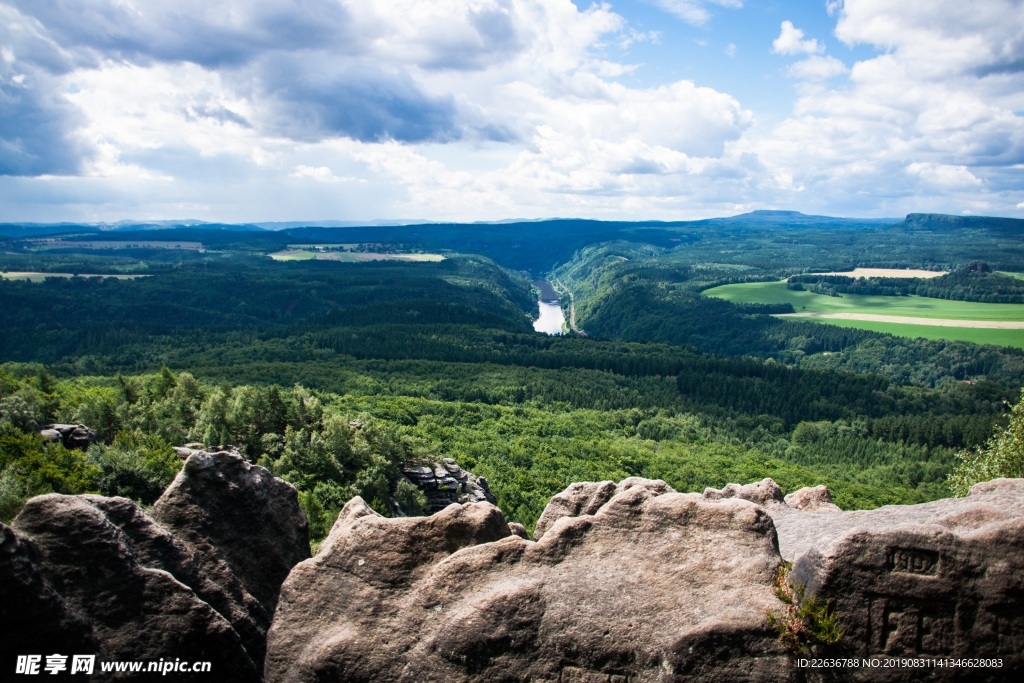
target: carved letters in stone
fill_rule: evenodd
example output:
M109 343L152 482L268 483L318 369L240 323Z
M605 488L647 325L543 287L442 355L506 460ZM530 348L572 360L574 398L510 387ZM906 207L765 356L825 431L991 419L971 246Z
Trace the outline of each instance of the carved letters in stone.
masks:
M869 655L904 656L948 655L953 653L956 605L934 601L875 595L868 598L869 627Z
M940 556L938 552L929 550L912 548L901 548L897 547L891 549L889 555L889 571L928 576L934 576L938 574Z

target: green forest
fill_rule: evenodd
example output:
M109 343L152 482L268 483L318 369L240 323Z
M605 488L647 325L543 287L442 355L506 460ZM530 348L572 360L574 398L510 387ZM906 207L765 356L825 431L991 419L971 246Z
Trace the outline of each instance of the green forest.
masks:
M919 502L950 495L949 474L1006 428L1024 382L1024 351L991 345L917 339L771 317L779 307L735 304L701 295L706 288L728 283L764 281L856 266L942 269L987 283L995 271L1024 272L1020 222L917 216L894 222L836 219L757 211L744 217L685 223L603 223L592 221L371 228L303 228L278 232L217 226L99 231L89 226L0 226L0 263L6 276L16 273L62 273L81 277L0 280L0 519L9 521L27 497L46 492L120 494L150 505L181 467L173 446L236 447L243 455L296 486L315 542L325 536L343 503L359 494L382 514L422 511L422 495L401 476L402 464L449 458L487 480L507 518L532 528L548 499L572 482L641 476L662 479L683 492L773 477L786 492L824 482L844 509ZM443 262L272 260L268 255L291 244L360 243L367 250L444 253ZM537 310L536 276L572 294L581 335L546 336L531 329ZM96 432L97 442L81 451L43 440L39 428L51 423L82 423ZM950 276L942 291L952 298L975 296ZM135 280L84 275L145 274Z

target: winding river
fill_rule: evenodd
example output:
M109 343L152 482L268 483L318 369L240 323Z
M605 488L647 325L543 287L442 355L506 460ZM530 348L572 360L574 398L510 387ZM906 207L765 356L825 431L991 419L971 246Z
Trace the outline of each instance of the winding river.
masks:
M545 280L537 280L532 283L540 290L538 302L540 311L539 317L534 321L533 326L536 331L551 335L562 335L565 321L559 296L550 283Z

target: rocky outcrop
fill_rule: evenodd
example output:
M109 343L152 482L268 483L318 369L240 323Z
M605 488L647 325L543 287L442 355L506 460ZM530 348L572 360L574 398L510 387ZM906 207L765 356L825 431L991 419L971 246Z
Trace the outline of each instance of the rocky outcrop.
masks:
M805 487L798 490L785 496L784 501L789 507L802 510L840 511L834 503L830 493L827 487L823 485L814 487Z
M179 474L153 507L153 518L173 534L190 545L207 573L217 581L225 583L234 578L271 616L276 605L278 590L292 567L309 556L308 528L305 515L299 506L295 487L275 477L266 469L249 463L236 452L222 451L210 453L201 451L190 456Z
M192 453L179 475L157 503L152 517L128 499L50 494L29 499L10 528L0 525L0 628L4 661L14 666L14 656L27 653L96 654L98 661L180 659L211 662L219 680L257 681L261 678L266 636L281 584L293 565L310 555L305 521L294 488L232 453Z
M48 441L59 442L67 449L87 450L91 444L96 443L97 435L93 430L81 424L63 424L57 423L44 425L40 430L40 435Z
M0 669L9 676L15 669L18 656L43 651L41 645L59 644L76 653L96 653L99 646L88 623L69 608L47 580L41 567L39 550L31 541L0 522L0 634Z
M630 477L617 484L611 481L595 482L579 482L571 484L567 489L553 497L546 506L535 526L534 537L538 541L556 521L564 517L574 517L594 514L617 494L635 487L640 487L655 494L672 491L671 487L661 480L652 480L636 477Z
M766 478L761 481L745 485L729 484L720 490L709 487L705 489L703 496L707 499L718 500L729 498L736 498L749 501L764 506L784 502L784 498L780 488L771 478Z
M512 535L499 510L486 502L450 506L432 517L384 519L356 498L347 505L315 558L297 565L284 585L268 640L267 681L651 681L785 681L797 675L764 618L767 611L779 606L772 584L779 558L772 521L762 508L743 500L708 501L698 494L673 493L665 484L636 482L617 491L590 514L564 515L552 522L538 543ZM586 499L585 493L577 489L565 498Z
M228 678L254 681L259 671L231 624L170 570L176 569L186 577L191 559L186 549L176 543L129 500L50 494L29 500L14 522L18 534L26 536L37 550L40 573L68 612L83 622L82 635L95 642L97 647L67 652L64 640L40 642L20 653L36 652L43 645L47 653L74 654L96 654L101 660L157 660L174 656L210 661ZM127 520L128 528L119 525Z
M838 655L855 657L1001 660L1002 668L982 667L969 672L969 680L1017 680L1024 671L1024 480L1002 479L975 485L967 497L910 506L887 506L876 510L844 512L830 509L811 512L782 508L772 511L783 555L794 560L793 578L807 587L809 593L831 601L840 616L845 634L835 649ZM860 670L853 680L904 680L905 671ZM933 674L939 678L957 678L956 672Z
M440 462L421 464L409 463L402 469L403 475L423 492L428 502L428 514L433 514L454 503L485 502L496 504L496 499L489 489L487 480L464 470L452 458L444 458Z
M452 506L431 518L383 519L357 498L348 504L317 556L296 566L285 584L269 638L265 673L268 681L596 681L609 682L734 680L1017 681L1024 672L1024 480L999 480L976 486L967 498L857 512L840 511L824 487L802 489L786 497L772 480L681 495L660 481L632 480L574 484L552 499L537 525L536 543L514 535L495 507L481 503ZM795 563L789 578L806 589L804 598L830 604L844 635L829 646L803 635L802 652L781 644L767 617L789 615L773 582L784 559ZM799 667L800 657L843 657L861 664L836 672Z

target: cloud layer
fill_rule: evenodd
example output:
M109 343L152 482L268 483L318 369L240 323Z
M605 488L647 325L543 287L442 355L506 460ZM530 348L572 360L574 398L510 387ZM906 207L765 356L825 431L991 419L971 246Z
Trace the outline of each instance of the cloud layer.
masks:
M614 6L598 3L584 10L568 0L394 0L384 3L361 0L175 0L0 0L0 177L0 197L16 219L117 219L128 214L230 220L403 217L462 220L564 215L651 218L720 214L753 208L783 207L830 213L898 215L915 209L1017 215L1024 200L1024 6L1011 0L972 4L940 0L922 5L865 0L829 3L837 41L807 33L807 24L785 17L775 39L743 50L762 54L793 86L792 114L772 126L759 126L757 113L711 83L631 78L644 64L630 61L628 46L644 35ZM748 11L739 0L648 0L668 20L709 30L723 11L736 18ZM852 47L868 57L848 59Z

